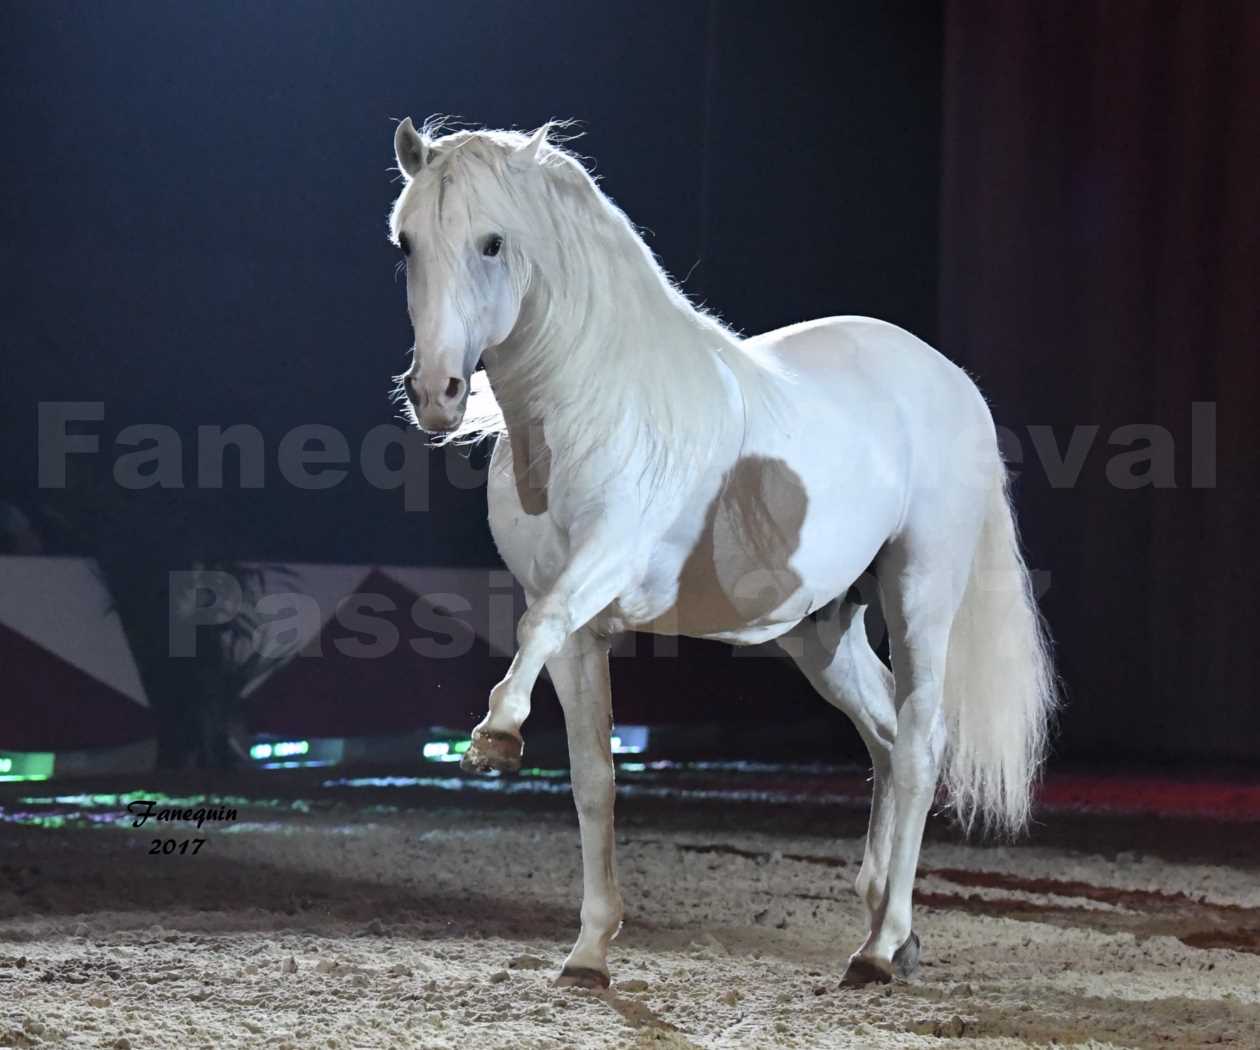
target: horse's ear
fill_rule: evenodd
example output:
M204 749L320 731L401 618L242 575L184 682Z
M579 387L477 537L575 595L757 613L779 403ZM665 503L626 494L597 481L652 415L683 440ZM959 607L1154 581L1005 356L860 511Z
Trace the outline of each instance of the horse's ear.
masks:
M547 142L547 136L550 129L550 123L546 123L537 129L531 136L527 142L515 151L512 158L515 163L525 166L537 164L541 162Z
M414 177L425 165L429 158L429 148L423 137L415 128L410 117L406 117L397 126L394 138L395 153L398 166L408 178Z

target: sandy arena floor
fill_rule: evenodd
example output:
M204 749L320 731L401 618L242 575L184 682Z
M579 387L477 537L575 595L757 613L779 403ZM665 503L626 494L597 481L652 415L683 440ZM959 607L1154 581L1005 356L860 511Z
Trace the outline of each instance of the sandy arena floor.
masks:
M408 787L318 790L278 778L225 788L240 810L237 823L208 829L199 855L150 856L151 830L126 827L121 800L107 793L39 802L65 788L7 786L0 808L0 1047L160 1048L572 1048L957 1047L1260 1047L1260 883L1254 861L1255 825L1209 828L1178 862L1165 857L1187 835L1178 823L1146 825L1139 835L1120 821L1082 833L1085 849L1032 843L1012 848L963 847L938 833L923 852L917 920L926 962L914 982L858 991L838 987L844 959L862 938L861 913L851 886L861 850L859 808L634 799L620 802L619 850L628 921L611 954L614 985L609 993L555 989L551 982L576 932L580 869L575 824L563 791L537 798ZM1051 825L1040 838L1061 842L1073 836ZM1229 863L1203 859L1218 846Z

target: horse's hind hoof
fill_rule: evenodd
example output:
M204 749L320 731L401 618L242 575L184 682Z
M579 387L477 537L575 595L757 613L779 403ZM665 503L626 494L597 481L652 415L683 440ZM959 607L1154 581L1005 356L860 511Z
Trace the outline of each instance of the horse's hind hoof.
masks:
M496 730L476 730L473 734L470 747L461 758L460 766L465 772L491 775L518 772L521 766L523 754L523 740L514 734Z
M850 959L841 981L841 986L852 987L858 987L873 984L886 984L892 980L893 974L878 961L872 958L854 954Z
M556 987L575 987L596 990L607 990L610 986L610 979L608 975L598 970L588 967L565 967L555 982Z
M894 954L892 962L894 975L905 980L912 977L919 968L921 946L920 937L912 930L908 938Z
M895 978L908 979L918 970L920 955L920 938L912 930L907 939L894 954L890 965L870 956L857 955L851 956L841 983L845 986L859 986L877 983L888 983Z

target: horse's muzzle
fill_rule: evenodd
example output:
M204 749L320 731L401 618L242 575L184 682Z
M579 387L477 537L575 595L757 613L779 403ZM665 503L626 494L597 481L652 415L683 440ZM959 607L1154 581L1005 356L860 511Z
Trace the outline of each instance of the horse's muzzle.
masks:
M467 400L469 385L466 380L455 376L442 377L438 382L420 380L418 376L412 375L405 378L403 385L406 396L413 407L418 424L426 432L438 434L452 432L462 422Z

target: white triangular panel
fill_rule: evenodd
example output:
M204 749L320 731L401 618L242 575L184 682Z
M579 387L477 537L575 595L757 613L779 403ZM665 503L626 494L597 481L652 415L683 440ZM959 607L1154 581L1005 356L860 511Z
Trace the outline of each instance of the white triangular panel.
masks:
M0 558L0 622L46 650L140 704L148 706L137 667L118 616L93 560L65 557L9 556Z
M244 695L249 696L280 667L315 639L334 615L340 602L355 591L369 575L371 566L295 563L277 564L273 563L252 566L264 570L262 607L264 622L257 637L257 643L264 652L276 657L280 661L244 689Z
M506 569L479 567L457 568L405 567L381 567L379 571L425 599L453 609L456 616L469 624L476 634L487 642L493 654L511 657L515 651L516 625L525 608L522 592ZM457 596L463 603L451 603L448 596Z

